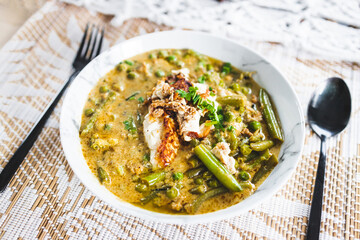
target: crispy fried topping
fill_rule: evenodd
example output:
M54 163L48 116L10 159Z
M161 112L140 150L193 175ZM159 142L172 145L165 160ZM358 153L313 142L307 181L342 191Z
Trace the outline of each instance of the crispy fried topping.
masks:
M157 156L158 160L159 163L164 167L169 165L175 158L180 145L178 134L176 130L176 123L171 117L167 116L165 117L164 118L164 135L161 143L157 150L158 154Z

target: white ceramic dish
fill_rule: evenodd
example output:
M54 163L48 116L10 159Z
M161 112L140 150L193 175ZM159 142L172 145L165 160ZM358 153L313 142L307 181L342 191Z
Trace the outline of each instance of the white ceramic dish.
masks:
M234 216L254 208L260 203L277 192L280 187L284 185L295 169L302 150L304 138L304 119L297 96L289 83L279 71L263 57L251 50L233 41L204 33L189 31L168 31L149 34L130 39L115 46L103 53L86 66L80 73L69 88L62 109L60 123L61 142L67 159L72 169L85 186L101 199L120 211L145 219L167 223L183 224L215 221ZM83 107L88 98L88 94L100 78L113 68L118 62L144 52L163 48L190 48L207 55L230 63L238 68L248 71L256 71L255 80L268 91L277 108L284 132L285 140L281 148L279 159L279 163L270 175L254 194L243 201L231 207L211 213L199 215L172 215L157 213L142 209L123 201L114 195L103 186L99 182L89 169L83 156L80 143L79 132Z

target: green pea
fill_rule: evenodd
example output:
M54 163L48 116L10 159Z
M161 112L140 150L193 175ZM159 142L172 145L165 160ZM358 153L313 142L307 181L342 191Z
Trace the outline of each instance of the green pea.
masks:
M251 177L251 176L248 172L244 171L241 171L239 174L239 178L244 181L246 181L250 179Z
M84 112L85 116L89 117L94 114L95 110L96 109L90 108L88 110L87 108Z
M109 88L106 86L102 86L99 88L99 92L101 93L105 93L109 91Z
M184 176L183 173L179 172L175 173L172 175L172 176L175 181L179 181L183 179Z
M146 192L148 188L148 187L147 185L142 183L138 183L135 187L135 190L141 193Z
M205 185L200 185L198 186L197 186L189 190L190 193L195 194L201 194L205 193L207 189Z
M248 144L245 144L240 147L240 151L244 156L248 156L252 151L252 150Z
M162 50L158 52L158 57L159 57L163 58L168 56L168 52L164 50Z
M241 87L241 92L246 95L250 94L251 93L251 89L248 87Z
M129 72L127 75L128 78L130 79L134 79L138 77L138 74L134 72Z
M231 88L235 91L240 91L241 89L241 88L240 84L236 83L235 83L233 84L232 84Z
M177 188L173 187L172 187L166 191L166 195L169 199L173 199L177 197L179 194L179 190Z
M149 55L149 59L155 59L157 57L156 54L152 53L150 54Z
M161 70L157 70L155 73L155 76L161 78L159 77L164 77L165 76L165 72Z
M216 180L214 179L210 179L212 180L209 180L207 184L208 184L209 187L214 188L219 187L219 182Z
M255 131L261 128L261 123L257 121L253 121L249 123L248 126L250 129L250 130Z
M174 55L169 55L171 56L166 57L166 60L171 63L175 62L177 59L178 58Z
M123 62L130 66L133 66L134 64L134 62L129 60L126 60Z
M198 185L202 185L204 182L205 181L201 178L195 178L194 181L195 184Z

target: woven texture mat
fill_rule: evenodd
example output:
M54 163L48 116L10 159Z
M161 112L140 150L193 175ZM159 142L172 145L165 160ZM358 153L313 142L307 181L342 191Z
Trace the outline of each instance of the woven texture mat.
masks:
M81 184L70 168L62 151L59 136L59 121L60 103L35 144L6 191L0 195L0 239L32 239L36 238L55 239L69 238L124 239L301 239L305 237L310 200L316 173L320 142L307 126L303 153L296 170L289 182L273 197L253 210L239 215L233 218L209 224L189 225L171 225L146 221L113 209L95 196ZM131 19L116 29L108 24L109 18L93 14L82 8L57 2L50 1L29 20L5 46L0 53L0 168L2 169L21 142L47 104L71 73L71 63L74 57L85 26L87 22L106 25L106 35L105 48L137 35L170 28L165 26L160 26L143 19ZM360 239L360 233L360 139L359 135L360 115L360 63L320 59L299 50L292 50L277 43L249 41L240 42L263 54L280 69L292 83L300 99L304 113L311 94L320 81L328 77L339 76L346 80L351 90L353 99L353 111L350 125L343 133L328 141L328 154L324 195L323 216L320 239Z

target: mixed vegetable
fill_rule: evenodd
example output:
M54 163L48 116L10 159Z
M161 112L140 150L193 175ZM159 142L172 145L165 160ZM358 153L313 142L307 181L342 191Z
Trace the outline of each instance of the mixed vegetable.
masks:
M89 165L98 177L100 182L121 198L145 208L168 213L193 214L213 211L233 205L252 193L278 163L276 156L284 139L281 128L269 96L265 90L258 87L251 77L255 73L238 70L229 63L224 63L188 49L172 50L156 50L119 63L112 72L102 79L90 96L89 101L85 107L80 135L83 145L83 151ZM169 159L161 163L160 155ZM158 141L158 145L150 146Z

